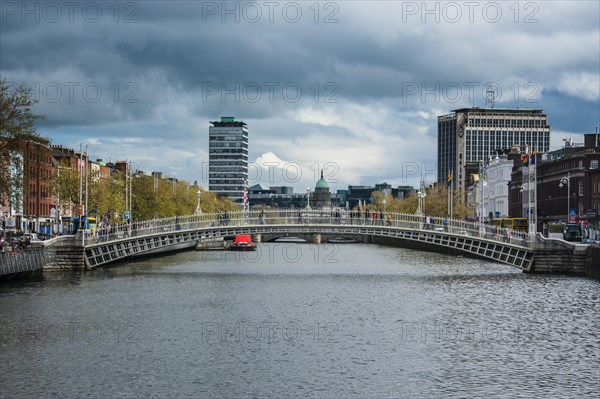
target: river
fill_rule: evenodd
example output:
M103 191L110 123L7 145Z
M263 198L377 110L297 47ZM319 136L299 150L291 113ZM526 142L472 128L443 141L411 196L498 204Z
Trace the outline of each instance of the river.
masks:
M134 261L86 273L48 273L41 277L0 283L0 398L116 398L139 397L166 398L266 397L365 398L397 397L402 398L600 398L600 282L586 278L527 274L509 266L485 261L376 245L356 244L321 245L288 243L261 244L256 253L208 252L186 252Z

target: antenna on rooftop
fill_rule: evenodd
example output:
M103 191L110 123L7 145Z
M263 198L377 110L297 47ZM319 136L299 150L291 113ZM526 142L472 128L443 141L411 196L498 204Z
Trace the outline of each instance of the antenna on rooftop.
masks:
M494 108L496 103L496 91L491 86L486 89L485 101L486 103L486 108Z

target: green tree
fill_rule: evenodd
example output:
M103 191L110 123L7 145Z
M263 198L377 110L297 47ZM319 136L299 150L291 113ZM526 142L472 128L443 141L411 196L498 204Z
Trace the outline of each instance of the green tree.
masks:
M50 187L52 187L52 193L59 205L63 210L67 207L79 202L79 175L78 170L67 161L59 161L53 169L53 173L51 177Z
M93 215L101 218L107 212L110 216L112 221L119 220L123 217L125 209L125 186L124 175L120 173L113 173L107 178L95 180L89 187L89 193L88 204L90 211L92 210L97 214Z
M32 142L44 145L48 144L48 139L39 135L36 131L34 125L35 121L45 116L33 114L32 108L36 101L32 96L31 90L24 86L11 87L5 79L0 79L0 204L9 201L16 207L20 207L22 190L27 184L28 173L20 173L23 168L24 158L22 150L23 143Z
M386 195L381 191L377 191L372 193L372 203L365 206L370 210L386 210L387 213L392 212L412 214L415 213L418 207L418 197L417 193L412 193L407 197L403 199L394 198L390 195ZM446 217L448 210L448 193L446 188L439 185L425 189L426 196L424 202L423 212L427 215L438 217ZM462 194L456 190L453 193L453 218L460 219L473 216L474 212L474 207L467 204L462 200Z

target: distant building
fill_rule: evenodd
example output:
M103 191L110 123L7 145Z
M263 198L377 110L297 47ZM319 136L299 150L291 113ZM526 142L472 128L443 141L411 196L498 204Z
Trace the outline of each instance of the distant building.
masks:
M346 200L350 209L357 207L359 203L364 204L371 204L373 200L373 192L379 191L394 198L402 199L417 191L411 186L399 186L395 189L389 184L385 182L380 184L375 184L375 186L349 186L346 195Z
M550 221L566 220L568 208L575 218L596 221L600 210L599 182L600 146L597 134L585 134L585 145L573 146L568 144L563 150L563 155L559 157L552 156L548 159L537 164L537 191L538 219Z
M248 131L246 123L240 121L236 121L234 117L221 117L220 121L209 122L213 125L209 129L209 191L213 192L221 196L227 196L232 200L242 205L243 201L244 189L246 188L248 176Z
M295 194L292 187L276 186L267 188L259 184L251 186L248 190L248 195L251 208L263 207L263 206L279 208L306 208L308 199L307 194L303 193Z
M445 182L448 172L452 171L456 184L456 189L463 191L467 189L473 172L481 161L486 161L495 157L498 149L512 148L516 143L523 152L526 145L540 153L548 152L550 147L550 127L547 120L547 115L538 109L520 109L482 108L474 107L453 110L452 113L438 117L438 138L437 167L438 183Z
M331 206L331 195L328 184L324 178L322 170L321 172L321 178L317 182L315 186L315 190L311 194L310 206L313 208L325 208Z
M487 168L486 173L486 184L483 185L483 216L487 218L490 214L494 218L505 217L509 217L509 187L508 185L511 180L511 176L514 160L505 155L502 155L495 158Z

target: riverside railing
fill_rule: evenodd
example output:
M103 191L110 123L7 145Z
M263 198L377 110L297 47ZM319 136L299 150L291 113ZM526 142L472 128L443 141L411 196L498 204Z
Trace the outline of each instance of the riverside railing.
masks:
M52 261L53 255L53 251L47 248L39 247L39 248L23 250L7 251L0 252L0 276L3 275L19 273L41 269L46 265Z
M376 213L354 212L343 210L297 209L278 209L272 210L235 211L152 219L125 224L119 224L104 228L99 228L93 235L86 233L85 244L92 244L120 240L132 237L140 237L150 235L177 231L201 229L215 227L230 227L270 225L334 225L351 227L374 226L446 233L503 242L530 248L533 248L533 236L527 233L505 229L494 226L462 220L422 216L413 214L393 213Z

